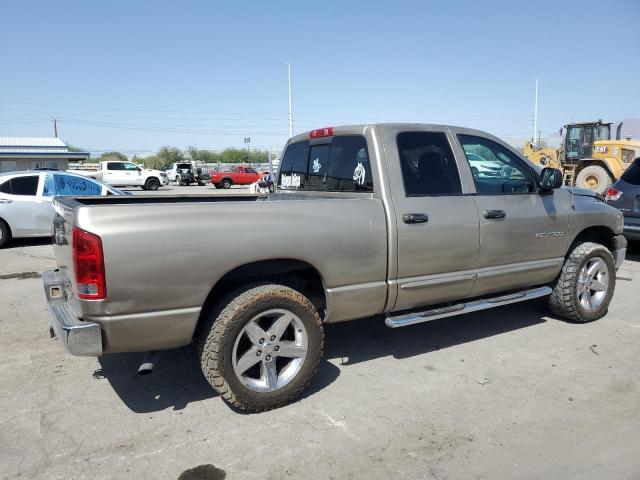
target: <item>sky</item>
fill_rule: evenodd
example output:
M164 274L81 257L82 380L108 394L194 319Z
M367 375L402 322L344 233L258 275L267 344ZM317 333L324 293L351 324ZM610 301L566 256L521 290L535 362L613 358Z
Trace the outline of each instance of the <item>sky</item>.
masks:
M57 118L60 138L93 153L117 149L127 154L148 155L164 145L213 149L245 146L244 137L250 137L249 146L279 152L288 137L288 105L287 62L292 64L293 113L294 133L334 125L385 121L445 123L482 129L513 142L533 135L534 79L539 78L539 130L544 138L572 120L640 118L640 0L492 1L301 1L64 1L0 0L0 136L53 136L52 118Z

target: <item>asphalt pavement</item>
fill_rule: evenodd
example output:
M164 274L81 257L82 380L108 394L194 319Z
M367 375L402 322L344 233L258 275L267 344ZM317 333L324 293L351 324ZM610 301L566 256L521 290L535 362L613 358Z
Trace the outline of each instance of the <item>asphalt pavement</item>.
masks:
M136 374L142 354L109 355L99 359L68 356L57 340L49 338L47 314L40 275L55 265L51 244L46 240L20 241L0 252L0 478L57 479L147 478L186 479L376 479L639 479L640 475L640 252L632 252L618 274L616 292L607 317L589 324L573 324L549 317L544 301L529 302L395 330L387 329L380 319L366 319L327 327L327 352L315 379L300 401L263 414L245 415L228 408L203 379L192 347L164 352L153 374L141 377ZM213 187L168 187L176 189L217 194Z

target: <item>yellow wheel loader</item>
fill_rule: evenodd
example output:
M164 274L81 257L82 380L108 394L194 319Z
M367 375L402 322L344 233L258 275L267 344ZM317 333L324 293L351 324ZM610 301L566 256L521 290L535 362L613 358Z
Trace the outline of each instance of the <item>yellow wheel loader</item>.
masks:
M558 149L538 147L530 143L525 144L524 153L527 158L537 164L559 168L563 171L565 185L574 186L590 189L603 194L612 183L619 178L627 167L636 157L640 156L640 142L629 139L621 140L620 135L622 123L618 124L616 130L616 138L612 141L611 132L612 123L604 123L600 119L596 122L574 123L564 126L565 135L562 146Z

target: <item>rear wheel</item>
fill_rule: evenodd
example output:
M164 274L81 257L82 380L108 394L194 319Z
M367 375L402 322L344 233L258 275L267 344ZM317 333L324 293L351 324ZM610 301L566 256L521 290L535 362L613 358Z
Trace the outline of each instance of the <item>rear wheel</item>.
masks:
M296 398L309 383L316 372L323 353L324 339L323 324L315 308L305 296L289 287L273 284L244 287L232 292L209 317L199 340L199 357L204 376L225 401L238 409L254 412L263 411L284 405Z
M576 186L592 190L598 193L603 194L612 183L612 179L606 169L598 165L590 165L580 170L576 178Z
M576 246L566 260L549 300L549 307L554 314L570 320L583 323L599 319L606 314L615 289L615 266L612 254L607 248L599 244L586 242Z
M232 182L231 179L226 178L222 180L221 185L223 189L228 189L232 186Z
M3 248L7 246L11 240L11 232L8 226L4 221L0 220L0 248Z
M158 190L160 186L160 182L158 179L154 178L149 178L146 182L144 188L146 190L150 190L154 191Z

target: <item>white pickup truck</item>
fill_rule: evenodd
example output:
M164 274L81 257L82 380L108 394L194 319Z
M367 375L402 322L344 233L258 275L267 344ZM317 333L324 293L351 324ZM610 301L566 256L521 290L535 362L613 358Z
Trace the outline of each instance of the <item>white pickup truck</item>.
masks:
M144 190L157 190L161 186L169 184L166 174L158 170L148 169L144 169L132 162L120 161L102 161L99 170L95 172L77 172L101 181L111 186L122 187L140 186Z

